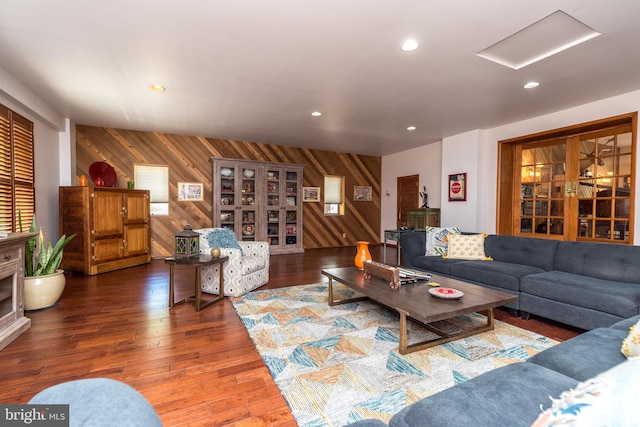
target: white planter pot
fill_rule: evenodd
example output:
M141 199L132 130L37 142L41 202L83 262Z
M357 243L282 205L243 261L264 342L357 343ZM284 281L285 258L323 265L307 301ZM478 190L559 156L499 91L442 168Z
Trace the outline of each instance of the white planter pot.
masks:
M25 306L25 310L36 310L53 306L58 300L62 294L66 283L66 279L64 275L64 270L59 269L53 274L42 276L32 276L24 278Z

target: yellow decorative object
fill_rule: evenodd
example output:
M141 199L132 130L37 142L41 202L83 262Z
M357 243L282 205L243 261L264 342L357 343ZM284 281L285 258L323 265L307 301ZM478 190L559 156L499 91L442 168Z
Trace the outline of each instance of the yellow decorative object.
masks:
M210 252L212 257L214 258L218 258L220 256L221 252L220 248L215 247L213 248L212 248Z

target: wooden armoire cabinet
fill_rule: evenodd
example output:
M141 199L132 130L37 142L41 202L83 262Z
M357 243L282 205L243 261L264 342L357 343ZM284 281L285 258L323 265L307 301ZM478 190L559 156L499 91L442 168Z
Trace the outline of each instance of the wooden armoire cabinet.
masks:
M151 262L150 241L150 206L149 191L87 186L59 187L59 233L69 235L76 233L76 237L65 247L62 268L66 270L78 271L92 275Z
M302 186L304 165L296 164L265 162L219 158L212 158L213 168L213 226L232 229L240 241L269 241L271 254L276 254L304 252L303 243Z

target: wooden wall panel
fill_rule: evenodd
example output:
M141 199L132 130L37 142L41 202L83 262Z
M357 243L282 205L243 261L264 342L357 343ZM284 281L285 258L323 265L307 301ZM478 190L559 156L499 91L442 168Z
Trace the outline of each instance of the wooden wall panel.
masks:
M198 228L211 226L212 196L212 172L211 157L217 157L304 164L304 186L322 187L324 175L336 175L345 177L345 216L324 216L322 203L304 203L304 245L305 249L350 246L355 246L359 239L380 244L381 202L381 157L369 156L249 142L107 128L77 125L76 132L77 175L88 175L89 166L96 161L105 161L114 167L117 173L116 187L126 187L126 182L133 179L134 163L168 165L170 193L169 216L151 218L152 257L156 258L173 255L174 233L182 229L186 223ZM177 182L204 182L204 200L200 202L177 202ZM372 186L372 201L353 201L354 186Z

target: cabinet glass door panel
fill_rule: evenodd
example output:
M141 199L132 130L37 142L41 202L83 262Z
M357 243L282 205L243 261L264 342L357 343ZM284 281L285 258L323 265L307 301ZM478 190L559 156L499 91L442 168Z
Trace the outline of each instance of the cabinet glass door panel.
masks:
M242 221L241 240L246 241L255 241L256 222L256 211L251 209L247 209L243 207L241 213L242 217Z
M220 167L220 190L221 198L220 203L224 206L235 206L235 168L231 167Z
M17 272L21 265L17 262L7 262L0 266L0 319L11 313L15 310L13 301L14 289L16 285L17 277L16 270Z
M280 171L276 170L268 170L267 173L266 191L267 197L267 201L266 203L268 207L276 207L280 206Z
M226 228L235 231L235 210L221 210L220 213L220 223L222 228Z
M269 209L267 212L267 222L268 220L267 229L267 240L270 245L274 245L276 246L280 245L280 236L281 230L280 211L279 209L273 210Z
M298 228L298 220L297 211L286 210L286 218L285 233L286 231L285 244L288 245L293 245L297 244Z
M242 186L241 190L242 196L242 206L252 206L256 204L256 170L253 168L242 168Z
M296 172L288 171L286 173L286 206L292 207L298 205L298 190L297 183L298 175Z

